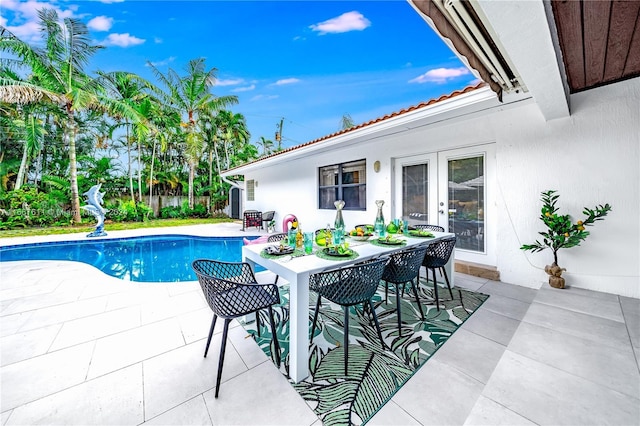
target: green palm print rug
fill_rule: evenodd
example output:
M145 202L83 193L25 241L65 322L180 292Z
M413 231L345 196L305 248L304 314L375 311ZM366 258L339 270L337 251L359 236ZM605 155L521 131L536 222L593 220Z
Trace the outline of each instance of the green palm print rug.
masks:
M343 329L344 313L341 307L323 299L317 326L309 352L310 376L300 383L290 382L321 419L324 425L360 425L366 423L481 305L490 296L454 287L452 301L447 289L441 287L439 292L441 307L439 312L434 305L426 305L425 301L432 299L432 288L421 278L419 293L425 315L425 321L421 320L413 293L407 284L407 290L401 298L402 336L399 336L396 313L395 285L389 284L388 304L384 299L384 283L380 285L373 301L387 349L382 348L375 327L368 314L363 313L361 305L350 309L349 331L348 376L344 375ZM281 303L274 311L282 361L280 370L289 379L289 332L288 287L280 287ZM267 310L262 310L261 315L261 338L256 335L255 322L243 325L266 354L273 359L270 329ZM309 327L310 332L316 301L316 294L311 291Z

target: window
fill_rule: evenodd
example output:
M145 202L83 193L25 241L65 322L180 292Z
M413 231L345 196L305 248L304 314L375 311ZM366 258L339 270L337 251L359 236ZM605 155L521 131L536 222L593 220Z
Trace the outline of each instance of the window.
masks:
M255 180L247 180L246 185L247 197L247 201L255 201Z
M334 202L337 200L345 200L345 210L366 210L366 160L359 160L353 162L338 164L319 168L319 209L335 209Z

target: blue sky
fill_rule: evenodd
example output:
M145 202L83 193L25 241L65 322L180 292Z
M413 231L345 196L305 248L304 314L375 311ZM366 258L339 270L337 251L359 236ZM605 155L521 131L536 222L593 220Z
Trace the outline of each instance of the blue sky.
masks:
M94 41L107 47L96 55L90 65L93 70L134 72L154 82L147 60L164 72L170 67L182 74L189 60L204 56L208 68L217 67L217 83L212 90L215 95L237 95L240 101L230 109L245 115L253 143L262 136L273 141L277 123L284 117L283 146L287 147L310 141L340 130L341 117L348 113L356 123L361 123L473 84L476 79L406 1L170 1L154 0L54 1L50 2L3 0L0 4L0 23L22 39L31 42L38 40L37 9L48 6L56 9L61 17L75 17L88 24Z

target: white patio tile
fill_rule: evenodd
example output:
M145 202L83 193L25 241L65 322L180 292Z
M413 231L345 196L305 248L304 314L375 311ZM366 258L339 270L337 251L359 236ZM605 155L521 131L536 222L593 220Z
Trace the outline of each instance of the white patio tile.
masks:
M142 368L140 363L132 366L69 388L25 405L16 408L6 425L62 424L67 425L132 425L139 424L143 421L142 384Z
M270 363L263 363L254 368L243 373L222 384L218 398L214 398L214 390L207 391L204 395L213 424L231 424L242 425L249 424L272 425L311 425L317 422L318 418L312 410L293 388L282 374Z
M0 336L6 336L11 335L17 333L20 328L27 322L33 313L34 312L26 312L22 313L8 315L4 315L0 316Z
M545 287L545 290L539 291L536 297L535 302L554 306L573 311L587 314L620 322L624 322L620 305L618 299L605 298L599 297L599 292L578 292L571 289L554 289L550 287ZM596 293L596 297L590 294Z
M413 426L418 426L421 424L416 420L394 402L391 400L382 407L371 419L366 425L379 426L394 426L398 425Z
M229 330L228 337L229 341L232 342L234 347L248 368L252 368L266 361L271 362L271 360L258 345L250 334L246 332L243 327L236 327Z
M9 410L5 411L4 410L1 414L0 412L0 424L2 424L4 426L9 418L13 412L13 410Z
M150 420L146 421L143 425L155 425L159 426L170 425L213 425L203 397L202 395L199 395L194 398L189 400L170 410Z
M503 406L481 395L464 424L466 426L471 426L475 425L480 426L488 425L501 426L534 426L534 423Z
M478 309L470 318L466 320L461 329L466 330L494 341L502 345L507 346L519 326L520 322L508 317L491 311L487 309Z
M207 307L205 300L200 293L190 292L171 297L161 300L156 300L150 303L142 304L141 309L142 324L146 324L173 317L202 308Z
M538 290L526 287L494 281L487 281L483 286L478 289L479 292L491 295L499 295L501 296L519 300L526 303L531 303L536 297Z
M640 300L626 297L620 297L620 301L629 335L633 346L640 349Z
M13 286L7 288L3 285L0 291L0 301L4 302L19 299L23 297L29 297L43 295L51 293L60 285L58 282L48 281L41 282L43 281L31 285ZM7 278L3 278L3 280Z
M2 385L2 391L0 399L2 410L11 409L57 392L80 383L85 380L94 344L91 342L47 354L5 366L0 369L0 381Z
M150 359L143 362L144 376L145 415L147 419L151 419L208 390L215 388L221 337L221 333L213 337L207 358L203 357L204 346L199 342L184 346ZM221 387L223 393L228 380L246 371L247 368L233 346L228 341L226 349ZM258 389L253 385L242 390L241 396L250 393L250 389Z
M623 348L629 348L629 333L625 324L614 320L565 309L545 304L533 303L522 321L527 323L534 324L585 339L590 340L595 344L600 344L605 341L607 345L617 346ZM596 305L593 309L597 309Z
M475 379L453 367L449 366L438 360L431 359L393 396L392 400L412 417L416 419L420 424L428 425L463 424L482 391L484 385Z
M207 338L213 316L213 313L209 307L205 307L194 311L183 314L177 317L186 343L189 344ZM216 322L214 333L218 333L222 331L224 320L221 319Z
M90 368L87 377L92 378L105 374L163 353L184 345L184 340L176 319L170 319L122 332L97 340Z
M610 346L606 340L598 343L551 329L523 322L520 326L510 345L509 350L529 358L607 387L630 396L640 399L640 375L633 352L630 347Z
M454 367L482 383L487 383L494 369L504 352L506 347L488 339L463 329L458 329L433 356L428 362L435 360L439 361L447 365Z
M79 301L75 301L45 308L34 311L30 317L20 329L20 331L24 331L60 323L101 313L105 311L107 299L103 297Z
M483 304L479 309L485 309L508 317L520 321L524 317L531 304L514 299L498 295L491 295Z
M140 326L140 311L137 306L113 311L90 316L80 319L69 321L64 323L58 335L52 345L50 350L55 350L107 336L126 330L132 329Z
M45 354L49 349L53 341L62 326L60 324L5 336L0 338L0 357L1 365L3 366Z
M640 423L640 407L639 400L563 371L525 357L507 350L482 394L500 404L537 424L604 425L636 425Z

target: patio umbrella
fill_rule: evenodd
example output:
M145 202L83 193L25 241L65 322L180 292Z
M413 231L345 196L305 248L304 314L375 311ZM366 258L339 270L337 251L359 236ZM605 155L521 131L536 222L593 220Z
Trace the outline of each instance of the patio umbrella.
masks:
M477 177L461 183L461 185L464 185L469 186L475 188L479 187L484 186L484 176L479 176Z
M472 190L476 188L469 186L468 186L463 183L457 183L453 181L449 181L448 184L448 188L451 190Z

